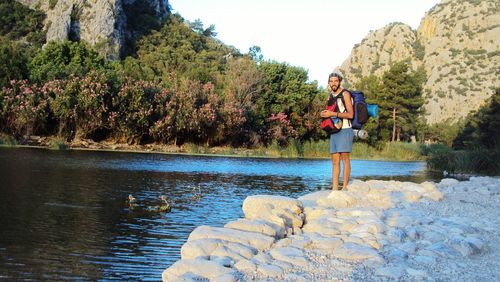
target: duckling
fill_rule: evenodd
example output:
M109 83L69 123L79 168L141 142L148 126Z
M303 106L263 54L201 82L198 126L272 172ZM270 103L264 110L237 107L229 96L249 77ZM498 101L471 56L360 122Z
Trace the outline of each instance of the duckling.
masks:
M160 211L165 212L170 212L172 208L172 204L168 202L167 197L164 195L163 195L160 197L162 204L160 207Z
M170 212L172 207L172 204L169 203L166 196L165 195L161 195L163 196L160 196L161 201L161 205L159 206L147 206L146 209L149 212Z
M130 193L127 200L128 205L129 203L129 208L130 210L134 210L137 207L136 198L134 198Z
M201 199L202 195L201 191L201 187L199 185L194 187L193 187L192 192L193 196L192 194L191 199L193 201L199 201Z
M131 203L136 203L136 198L134 198L130 193L128 196L128 203L133 204Z

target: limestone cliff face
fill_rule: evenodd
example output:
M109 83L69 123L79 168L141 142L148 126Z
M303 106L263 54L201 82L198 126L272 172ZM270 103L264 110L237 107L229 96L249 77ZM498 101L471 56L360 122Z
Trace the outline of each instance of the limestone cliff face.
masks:
M416 39L416 33L407 25L400 23L392 23L379 30L370 32L360 44L355 45L349 57L344 62L340 68L345 75L351 85L359 80L359 78L373 74L381 76L391 63L403 60L414 56L412 45Z
M47 41L68 39L77 40L83 40L89 43L102 53L111 59L116 59L123 53L126 40L132 36L135 31L130 29L129 20L147 14L160 19L168 15L170 10L168 0L63 0L53 1L31 0L16 0L33 8L41 9L47 13L47 17L45 23L45 27L47 31Z
M466 116L470 111L478 109L488 97L492 96L496 87L500 87L499 77L500 71L500 2L493 0L444 0L427 12L416 31L403 24L391 24L379 30L372 32L358 45L354 47L351 54L340 67L351 84L355 84L361 77L373 74L379 76L389 68L390 63L409 58L414 68L423 65L427 73L427 80L424 86L424 94L426 99L427 121L432 124L450 119L454 121Z

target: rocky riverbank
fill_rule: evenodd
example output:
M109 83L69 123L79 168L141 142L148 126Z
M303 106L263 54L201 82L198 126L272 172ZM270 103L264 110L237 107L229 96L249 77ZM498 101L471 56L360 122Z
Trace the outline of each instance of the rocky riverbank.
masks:
M496 281L500 279L500 208L500 178L474 177L469 180L460 182L453 179L444 179L439 183L426 182L421 184L391 181L353 181L349 191L320 191L295 199L277 196L258 195L247 197L242 206L245 218L230 222L223 227L200 226L193 231L181 250L181 259L163 272L163 281L197 281L206 279L213 281L363 281L394 280L417 281Z

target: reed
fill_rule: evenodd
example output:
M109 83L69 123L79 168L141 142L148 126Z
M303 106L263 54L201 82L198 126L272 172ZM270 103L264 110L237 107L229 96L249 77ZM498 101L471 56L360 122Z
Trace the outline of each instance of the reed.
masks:
M15 147L17 144L17 140L12 136L0 133L0 145L2 146L11 147Z
M471 174L500 175L500 164L498 161L500 158L500 150L475 149L477 150L465 151L460 151L438 152L432 153L427 161L427 166L430 170L439 171L446 171L451 174L456 174L460 173Z
M49 147L54 150L67 150L68 148L68 147L64 139L65 138L57 137L56 138L52 138L49 142Z

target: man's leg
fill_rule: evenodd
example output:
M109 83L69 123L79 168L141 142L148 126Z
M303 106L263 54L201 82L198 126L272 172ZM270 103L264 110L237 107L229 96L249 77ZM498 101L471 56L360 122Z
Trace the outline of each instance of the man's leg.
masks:
M350 153L346 152L348 153L340 153L340 157L342 160L344 169L343 174L343 186L342 190L345 191L349 190L347 188L349 181L351 169L350 162Z
M335 154L331 154L332 164L332 187L334 191L339 190L338 186L339 182L340 168L340 153L333 153Z

